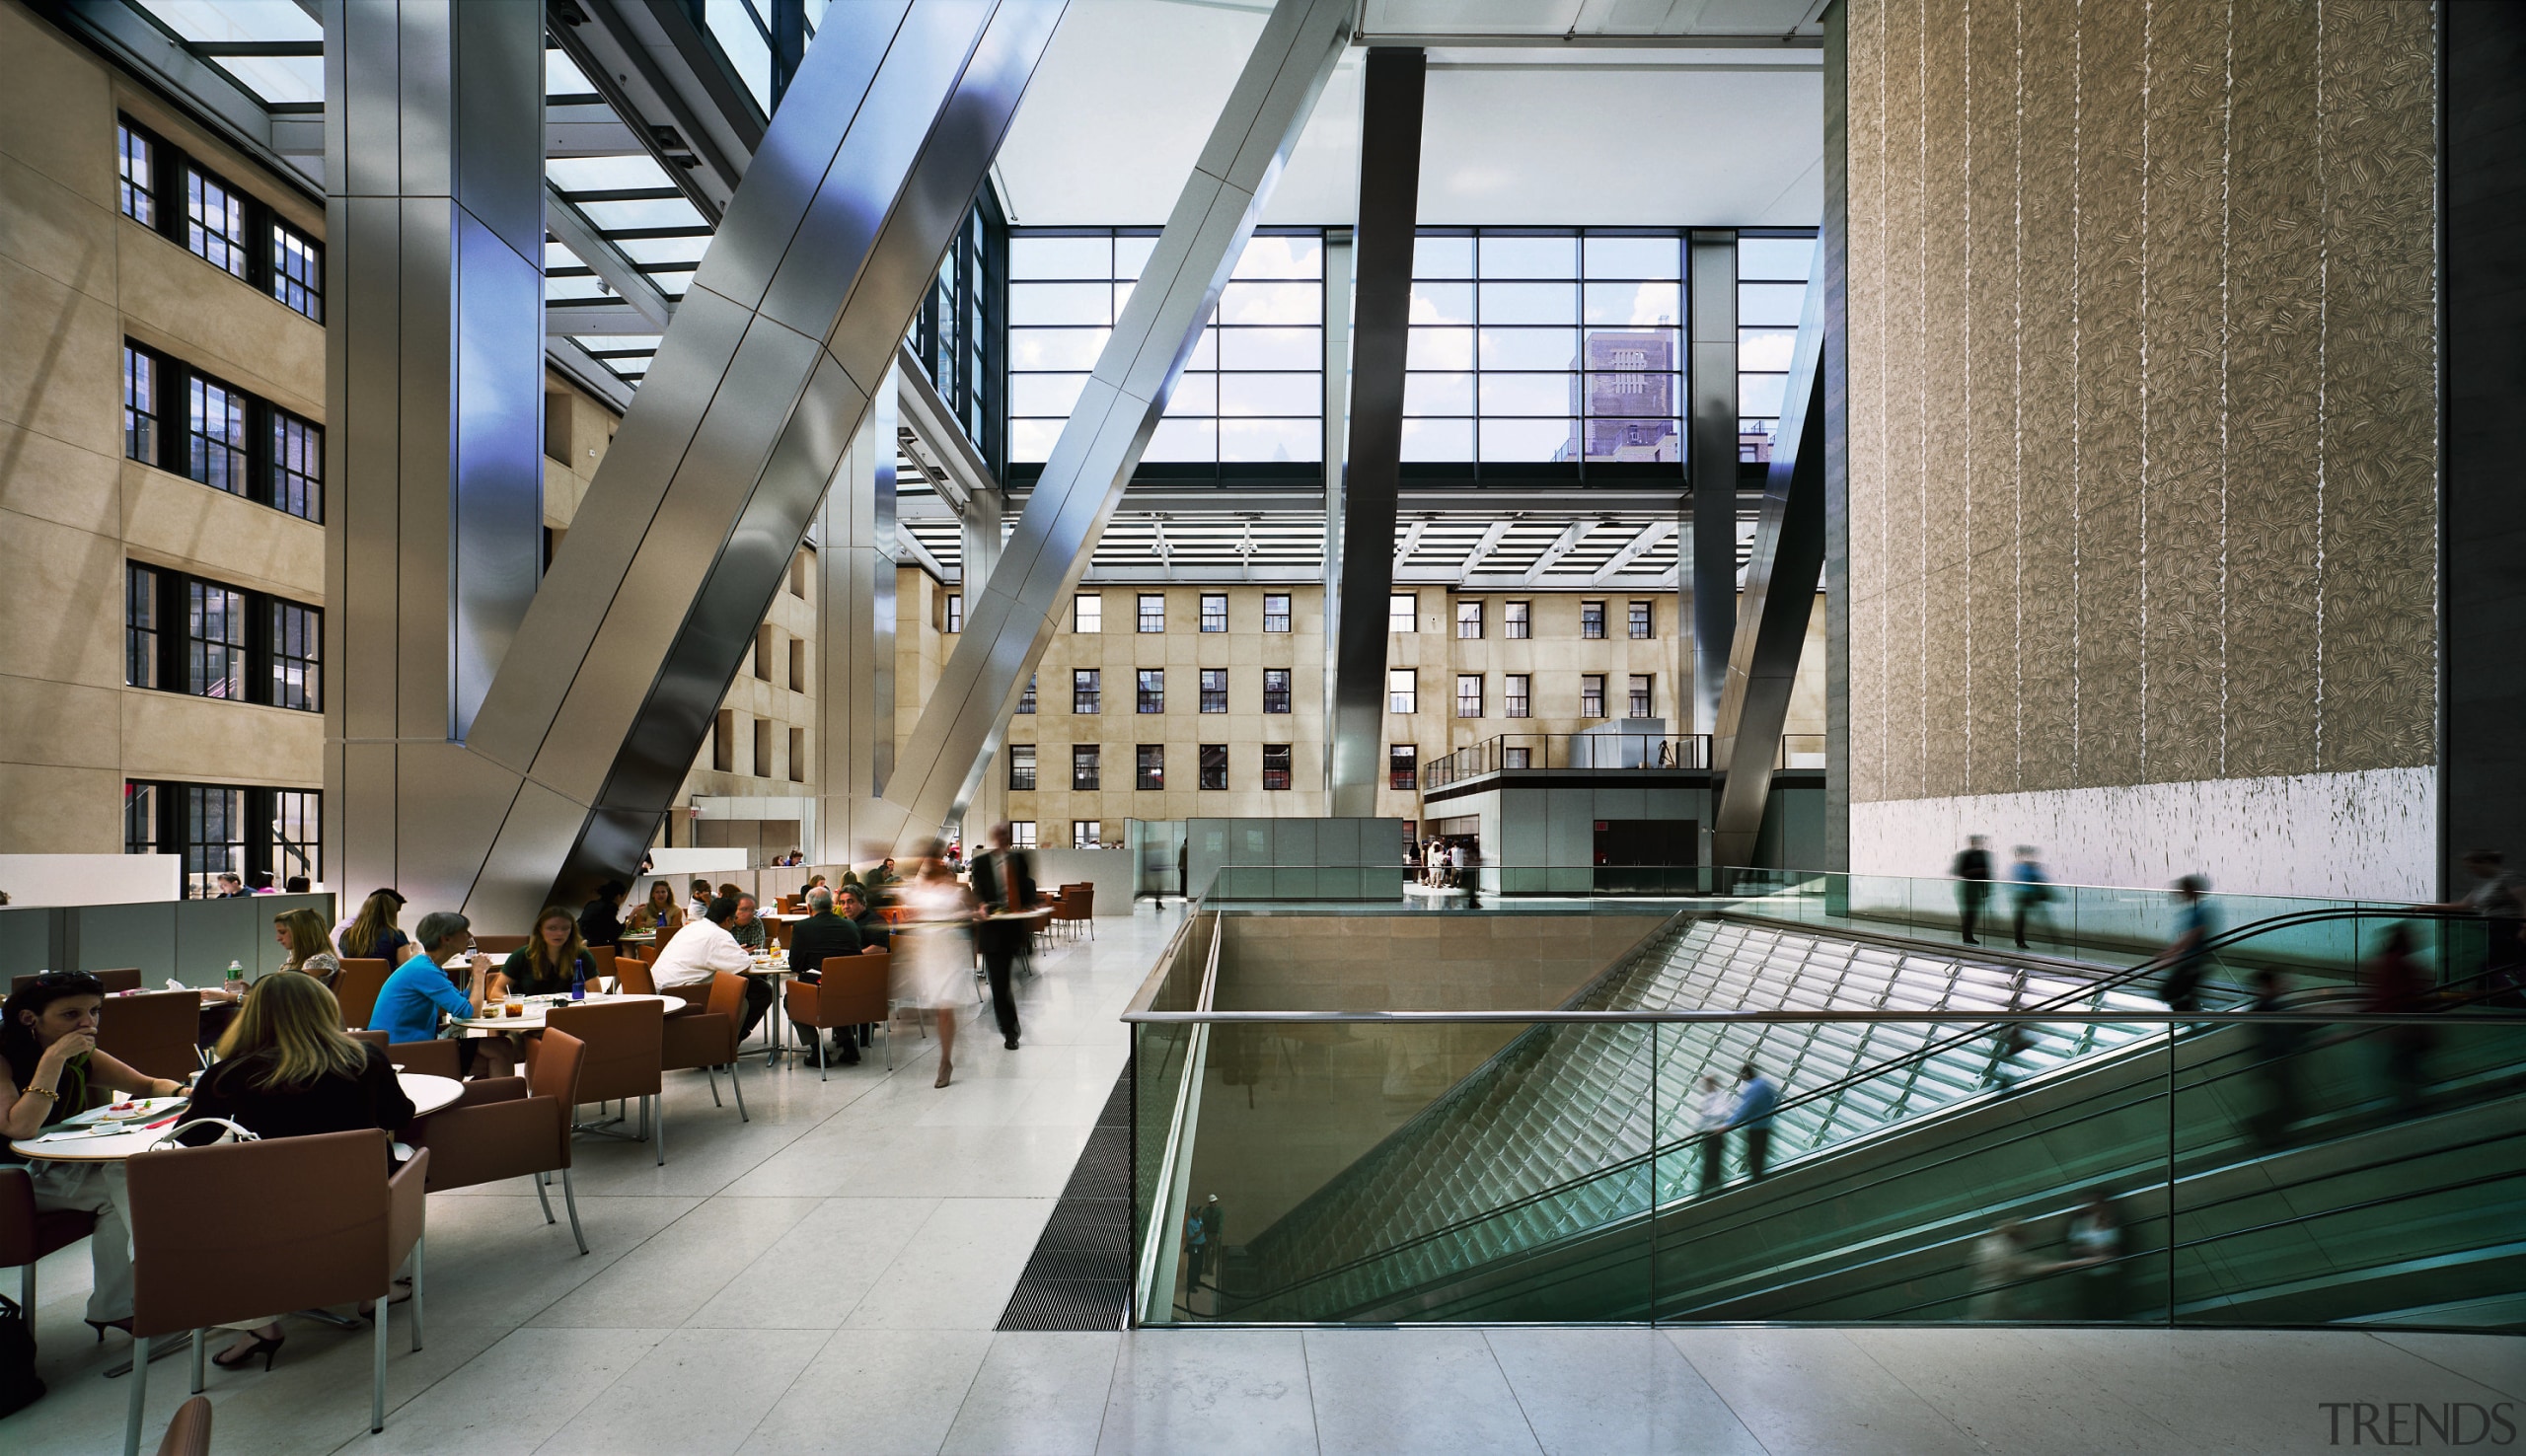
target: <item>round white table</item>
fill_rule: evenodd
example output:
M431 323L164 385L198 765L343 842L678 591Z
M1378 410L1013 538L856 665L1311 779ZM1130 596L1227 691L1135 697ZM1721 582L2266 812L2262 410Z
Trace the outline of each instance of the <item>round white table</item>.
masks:
M176 1127L186 1098L154 1099L162 1109L126 1130L91 1133L87 1128L105 1126L97 1121L97 1109L75 1116L39 1136L10 1143L13 1152L32 1159L72 1162L120 1162L157 1145L166 1132ZM453 1105L463 1093L463 1082L435 1075L400 1072L397 1079L419 1117Z
M540 996L524 998L524 1010L517 1016L487 1015L455 1021L454 1025L459 1036L478 1036L534 1032L544 1030L547 1010L556 1005L604 1005L650 1001L673 1003L678 999L664 995L623 992L601 993L591 991L583 1000L575 1002L566 994Z

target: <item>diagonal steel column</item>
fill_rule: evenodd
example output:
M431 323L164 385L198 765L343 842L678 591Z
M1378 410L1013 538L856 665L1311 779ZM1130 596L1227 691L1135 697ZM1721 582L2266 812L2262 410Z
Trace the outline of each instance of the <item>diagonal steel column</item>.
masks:
M1825 271L1820 257L1807 290L1747 576L1744 606L1727 664L1727 682L1714 732L1712 765L1727 773L1712 823L1713 863L1720 866L1749 865L1780 749L1781 734L1812 616L1825 546L1824 478L1826 448L1822 369Z
M1355 277L1349 444L1344 472L1339 577L1327 577L1339 610L1330 735L1330 816L1364 818L1375 815L1386 699L1387 602L1393 583L1400 442L1427 58L1421 49L1380 47L1370 50L1364 76L1359 198L1355 234Z
M1279 0L1267 22L989 580L967 586L965 627L906 746L885 795L900 817L889 842L924 837L961 816L1055 627L1055 606L1075 590L1262 208L1348 38L1351 0Z
M1691 619L1686 667L1690 695L1677 694L1679 709L1689 702L1691 715L1679 732L1712 733L1726 684L1726 669L1737 620L1737 494L1739 426L1737 235L1731 230L1694 230L1690 235L1687 285L1689 291L1688 452L1690 540L1678 553L1680 581L1689 596Z
M681 782L936 268L981 182L1064 7L1035 0L868 0L828 10L826 29L756 155L578 518L522 625L466 743L399 745L394 764L407 820L400 887L497 923L524 924L551 895L573 904L591 882L632 868Z

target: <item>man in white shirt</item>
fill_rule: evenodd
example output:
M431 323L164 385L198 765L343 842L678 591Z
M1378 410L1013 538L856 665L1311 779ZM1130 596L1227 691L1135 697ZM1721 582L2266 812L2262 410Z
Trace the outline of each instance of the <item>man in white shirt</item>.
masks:
M741 974L752 970L752 959L726 927L738 910L734 898L720 898L709 903L705 917L689 922L669 939L650 970L658 990L698 1005L706 1001L713 975L722 971Z

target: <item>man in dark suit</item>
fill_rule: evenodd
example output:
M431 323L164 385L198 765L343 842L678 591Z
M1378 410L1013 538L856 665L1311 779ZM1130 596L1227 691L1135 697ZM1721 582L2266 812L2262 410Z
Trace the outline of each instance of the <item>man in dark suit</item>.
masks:
M868 905L865 892L858 887L846 885L837 895L837 912L857 927L863 947L890 949L890 931Z
M977 925L977 939L990 983L995 1013L1007 1050L1019 1047L1019 1019L1011 985L1013 959L1028 949L1033 921L1010 915L1033 906L1037 892L1024 854L1009 849L1010 825L995 824L989 835L989 849L973 861L971 887L990 916Z
M821 968L826 958L858 955L864 946L858 928L852 920L836 913L831 892L818 888L807 897L808 916L794 925L788 964L796 979L811 983L819 982ZM860 1059L856 1028L833 1028L834 1056L845 1065L856 1064ZM815 1037L814 1029L793 1024L803 1042L811 1048Z

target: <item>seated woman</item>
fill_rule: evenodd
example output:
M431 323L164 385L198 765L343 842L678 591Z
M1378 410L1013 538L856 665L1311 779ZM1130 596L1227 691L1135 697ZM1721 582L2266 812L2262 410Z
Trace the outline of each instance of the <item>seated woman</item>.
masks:
M342 1031L340 1009L332 991L308 976L269 976L256 983L239 1017L218 1045L216 1061L197 1081L184 1119L225 1119L268 1138L381 1128L393 1132L413 1119L415 1109L402 1088L384 1050L353 1040ZM243 1332L238 1340L212 1359L223 1368L235 1368L261 1354L267 1371L284 1336L276 1319L224 1322L220 1327ZM218 1129L198 1128L198 1141L212 1141Z
M592 980L597 974L594 961L581 937L578 921L564 909L556 905L543 910L528 944L512 952L491 980L491 996L547 995L570 991L574 980Z
M6 1146L124 1093L137 1097L174 1095L183 1084L147 1076L95 1048L105 995L101 982L91 975L73 972L38 975L0 1004L0 1163L25 1163ZM122 1164L45 1160L26 1165L37 1212L64 1210L92 1213L98 1221L91 1239L94 1281L86 1318L101 1336L108 1325L129 1330L133 1295L130 1235L119 1201Z
M315 910L303 908L274 916L276 941L288 950L280 969L314 977L331 989L342 968L322 918Z
M417 949L397 926L397 918L402 900L391 891L379 890L368 897L355 920L341 935L338 942L340 953L345 958L386 960L391 971L417 953Z
M685 913L677 904L674 890L665 880L653 881L647 901L633 910L625 926L631 932L656 932L660 944L685 924Z

